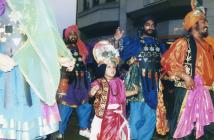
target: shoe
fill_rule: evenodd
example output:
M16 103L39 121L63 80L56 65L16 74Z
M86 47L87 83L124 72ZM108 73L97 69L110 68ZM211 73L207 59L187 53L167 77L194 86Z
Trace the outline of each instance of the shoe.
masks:
M64 139L64 135L60 133L56 135L56 139L59 140L63 140Z
M89 129L83 129L85 130L80 130L79 133L79 135L84 136L82 137L90 138L90 133Z

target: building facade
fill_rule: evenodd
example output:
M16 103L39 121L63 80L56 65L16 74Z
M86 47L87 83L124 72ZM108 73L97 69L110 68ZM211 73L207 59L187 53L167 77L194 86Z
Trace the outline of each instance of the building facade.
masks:
M214 1L212 0L204 0L203 4L205 8L206 6L207 10L207 17L209 24L209 34L214 37Z
M92 40L96 40L102 38L107 38L113 35L117 27L119 26L124 29L126 34L131 35L135 35L141 26L142 21L143 17L148 15L152 16L156 19L157 23L158 38L164 38L168 39L171 38L175 38L184 33L182 25L183 19L186 13L191 10L190 3L191 0L78 0L77 17L77 23L79 26L82 36L86 42L90 42ZM211 26L214 26L214 0L204 0L203 3L206 8L207 6L208 12L207 17L208 17L210 28L209 29L211 35L214 35L214 28Z

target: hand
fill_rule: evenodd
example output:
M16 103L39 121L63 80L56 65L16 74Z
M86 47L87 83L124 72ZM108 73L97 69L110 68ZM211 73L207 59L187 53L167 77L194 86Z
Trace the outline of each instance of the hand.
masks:
M133 92L133 96L134 95L138 94L139 89L137 85L133 84L135 85L133 85L134 89L132 92Z
M101 64L106 64L106 59L102 60L98 62L98 66L103 65Z
M15 61L10 57L8 55L0 54L0 70L2 70L4 72L8 72L12 70L16 65Z
M71 59L67 57L60 57L59 60L61 66L67 67L66 71L67 70L68 71L72 71L74 69L75 65L75 60L73 59Z
M139 90L138 86L134 84L133 87L135 89L127 91L126 92L126 97L132 96L138 94L138 90Z
M133 64L136 60L136 58L135 57L131 57L127 62L128 66L129 65Z
M75 66L75 65L76 64L72 65L68 67L67 67L66 71L70 72L73 71L73 70Z
M58 103L60 103L62 98L62 97L66 95L66 93L57 93L56 95L56 99Z
M117 42L119 40L123 37L124 31L125 30L121 30L119 26L116 30L115 35L114 33L114 38Z
M94 96L99 89L99 86L97 85L93 87L92 86L90 93L91 96Z
M193 79L188 75L187 76L186 75L184 79L187 90L188 89L194 89L195 87L195 83Z
M57 93L57 97L60 99L67 94L65 93Z

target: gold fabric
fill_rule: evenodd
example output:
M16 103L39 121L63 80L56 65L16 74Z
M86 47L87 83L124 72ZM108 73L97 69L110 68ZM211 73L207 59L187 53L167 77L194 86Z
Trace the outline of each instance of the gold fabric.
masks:
M162 135L166 135L167 132L169 132L168 121L166 115L166 108L164 104L164 102L163 95L164 97L162 90L163 92L163 87L162 83L160 83L159 88L158 97L158 101L156 113L156 130L158 134Z
M205 38L206 42L211 46L212 46L212 47L214 51L214 37L209 36Z
M198 75L202 77L204 82L204 85L207 86L211 86L214 81L214 61L213 56L214 52L210 45L203 39L195 39L197 48L196 62L195 67L195 75ZM188 46L187 42L184 38L180 38L173 43L169 49L163 56L161 61L161 65L166 69L167 69L168 74L172 76L176 74L174 73L179 73L186 72L186 71L183 65L185 59L187 54L187 50Z
M205 19L205 17L204 13L200 12L202 11L195 10L190 12L185 16L183 26L186 31L187 31L198 21L202 19Z
M98 79L98 82L102 85L102 89L101 87L97 92L95 96L94 107L96 116L100 118L102 118L106 109L107 104L108 100L109 87L108 82L106 79L102 78L103 79Z

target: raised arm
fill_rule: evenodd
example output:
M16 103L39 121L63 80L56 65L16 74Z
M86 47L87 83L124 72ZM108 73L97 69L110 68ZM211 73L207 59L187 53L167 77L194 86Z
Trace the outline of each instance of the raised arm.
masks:
M97 79L96 81L94 81L91 85L91 89L89 93L89 96L92 97L95 95L100 88L100 85Z

